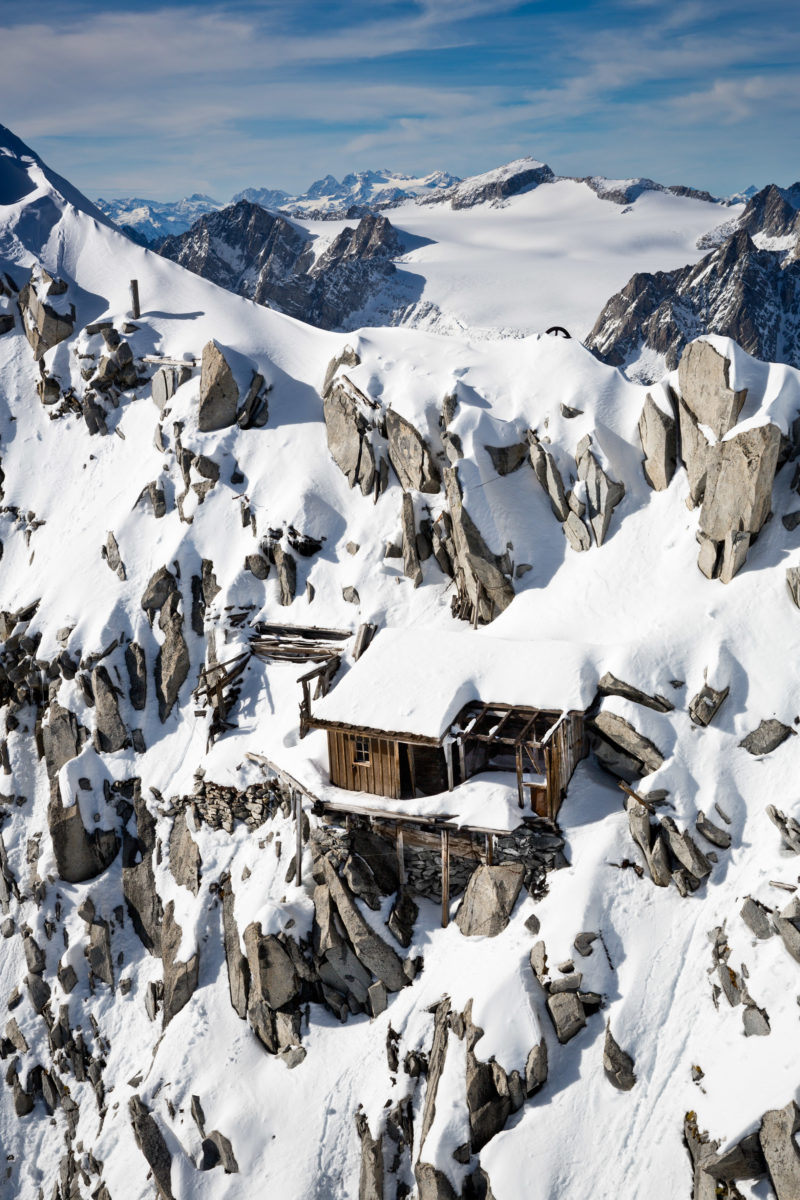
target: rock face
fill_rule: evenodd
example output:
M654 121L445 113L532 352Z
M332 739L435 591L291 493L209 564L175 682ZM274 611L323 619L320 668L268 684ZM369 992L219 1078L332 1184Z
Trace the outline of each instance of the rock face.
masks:
M179 611L180 598L178 592L171 592L160 611L159 624L165 636L157 657L155 669L156 685L160 720L163 724L167 719L177 699L179 691L188 676L190 662L188 649L183 634L183 616Z
M95 698L96 732L95 740L97 750L102 753L113 753L124 748L129 742L127 731L120 716L117 696L118 692L114 686L106 668L102 665L95 668L92 673L92 690Z
M167 905L164 914L161 944L164 974L163 1024L165 1028L177 1013L187 1004L197 987L199 972L199 957L197 953L192 954L186 962L177 959L182 939L182 931L174 916L174 905L171 900Z
M759 1134L759 1140L770 1178L778 1200L793 1200L800 1195L800 1153L794 1139L794 1135L800 1127L800 1111L793 1100L785 1108L764 1113Z
M175 817L169 840L169 862L172 875L178 884L187 888L195 895L199 892L201 859L199 848L191 834L188 822L188 813L184 811Z
M633 1070L633 1060L626 1052L621 1049L611 1034L610 1025L607 1026L603 1054L603 1065L607 1077L612 1084L620 1090L627 1091L632 1089L636 1082L636 1076Z
M558 520L563 523L567 520L570 512L561 475L553 457L540 442L533 432L529 435L530 447L530 460L538 481L548 496L553 513Z
M371 439L372 419L367 414L368 408L361 396L346 377L332 385L323 397L323 409L329 452L349 482L351 488L358 485L365 496L381 489L380 476L376 470L376 458Z
M507 863L493 866L485 865L479 866L471 877L455 919L463 935L494 937L507 926L522 885L524 869L521 864Z
M668 413L654 401L653 396L647 393L639 422L639 431L642 447L645 457L643 468L646 480L655 491L664 490L668 487L676 469L677 453L676 422L674 415Z
M67 808L63 806L57 781L51 782L51 795L48 807L48 823L58 870L60 877L68 882L75 883L94 878L105 870L115 858L121 842L114 830L94 829L91 834L85 828L77 801Z
M319 257L314 254L313 242L305 230L283 217L245 199L223 209L203 216L180 236L167 238L157 247L160 254L231 291L325 329L346 328L351 318L394 283L397 272L392 260L404 252L397 233L386 217L366 212L355 226L346 226Z
M137 642L130 642L125 649L125 660L129 682L129 697L132 707L138 711L143 711L146 705L147 688L146 659L142 648Z
M137 935L148 952L159 958L161 951L163 910L161 900L156 886L153 864L153 857L156 846L156 823L137 786L132 796L135 813L137 832L135 837L129 833L127 827L123 828L123 859L122 886L128 912Z
M224 883L222 907L223 933L224 947L228 972L230 994L232 1006L241 1020L246 1019L250 976L248 961L241 950L238 930L234 913L234 896L230 886L230 880L226 879Z
M129 1101L129 1110L134 1134L137 1145L150 1166L158 1195L161 1200L174 1200L171 1185L171 1156L162 1133L157 1122L138 1096L133 1096Z
M201 432L212 432L233 426L236 422L239 394L236 382L222 351L215 341L210 341L203 348L198 417L198 426Z
M153 375L151 389L153 401L162 413L171 398L180 386L190 378L191 372L189 367L181 367L165 366L158 369Z
M453 563L464 615L469 616L478 623L489 623L512 602L514 595L513 586L501 569L501 558L492 553L464 506L456 468L444 468L445 489L448 502Z
M587 435L579 444L576 453L576 460L579 479L585 484L586 489L589 524L594 534L596 545L601 546L605 540L614 508L618 505L625 493L624 485L611 479L600 466L590 449L590 439Z
M400 991L409 981L403 969L402 961L392 948L375 933L361 915L352 893L346 884L337 874L329 860L325 857L323 864L325 882L351 945L358 959L366 970L383 982L389 992Z
M673 271L634 275L625 287L605 304L586 343L588 348L601 360L617 367L637 361L645 348L664 356L666 370L674 370L687 343L700 334L717 334L732 338L747 352L763 361L785 362L800 368L800 260L787 261L782 252L757 249L744 227L695 264ZM664 373L660 364L638 377L652 383Z
M593 747L601 764L613 773L624 779L634 779L658 770L664 760L658 748L629 724L625 719L607 711L602 711L589 723L596 736Z
M423 582L423 575L419 559L413 502L411 496L405 492L402 499L401 515L403 567L404 575L411 580L415 589Z
M19 292L18 301L25 333L37 360L42 359L46 352L72 334L75 321L75 309L73 304L68 315L57 311L47 300L64 294L67 290L66 284L50 275L45 269L33 267L28 281Z
M678 367L678 374L681 397L696 423L708 426L718 441L736 425L747 396L747 388L735 392L730 385L730 361L718 353L710 343L698 340L686 346Z
M69 710L63 707L54 699L50 705L48 722L42 728L43 747L49 777L54 778L64 764L78 755L86 739L86 731L79 724L75 715Z
M436 494L440 489L440 477L438 468L425 441L413 425L389 407L386 413L386 430L389 459L405 492L413 490Z
M746 736L739 744L752 755L757 756L770 753L791 736L795 735L796 731L775 719L768 719L761 722L757 728Z

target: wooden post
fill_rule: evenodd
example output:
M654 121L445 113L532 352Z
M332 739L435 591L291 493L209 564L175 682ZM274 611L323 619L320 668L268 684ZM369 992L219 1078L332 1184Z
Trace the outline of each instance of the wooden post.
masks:
M445 742L444 748L447 770L448 786L448 790L452 791L454 787L453 752L452 751L452 742L449 740Z
M141 314L140 309L140 304L138 286L138 281L134 279L130 281L130 287L132 307L132 315L135 321L136 320L140 319Z
M522 750L521 746L516 746L516 766L518 793L518 804L521 809L524 807L523 789L523 773Z
M404 837L402 827L398 827L396 842L397 864L398 875L399 881L398 892L401 897L404 891L405 883L404 854Z
M449 830L443 829L441 833L442 897L442 927L447 928L449 921Z
M294 800L296 828L296 865L295 874L296 882L298 886L302 884L302 852L303 848L302 839L302 794L298 791L294 793Z
M494 839L493 835L486 833L486 861L487 865L492 866L493 864Z
M459 738L458 744L459 754L459 762L461 779L461 783L465 782L467 777L466 768L466 754L463 733Z

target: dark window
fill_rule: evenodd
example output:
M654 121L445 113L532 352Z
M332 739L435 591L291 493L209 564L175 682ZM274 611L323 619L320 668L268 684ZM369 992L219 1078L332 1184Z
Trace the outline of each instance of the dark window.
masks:
M355 737L355 745L354 764L369 764L370 760L370 739L362 737Z

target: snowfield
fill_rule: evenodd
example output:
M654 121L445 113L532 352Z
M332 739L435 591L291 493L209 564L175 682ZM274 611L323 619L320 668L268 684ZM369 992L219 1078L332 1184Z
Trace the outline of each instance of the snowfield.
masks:
M77 804L87 831L119 825L110 785L137 777L155 825L154 885L180 928L177 962L199 954L198 986L167 1026L147 1015L146 996L165 968L142 944L123 902L123 851L97 877L73 884L60 878L49 826L50 784L35 729L53 715L30 704L0 708L9 766L0 775L3 845L20 894L4 904L0 1012L4 1065L35 1098L31 1113L17 1116L13 1082L0 1083L0 1140L7 1158L0 1193L23 1200L54 1196L66 1155L75 1197L150 1200L156 1186L134 1134L128 1102L135 1095L151 1110L170 1156L174 1200L357 1198L362 1164L355 1114L360 1108L377 1139L394 1105L409 1097L415 1142L391 1173L395 1143L384 1135L385 1196L417 1195L416 1161L433 1164L457 1197L482 1167L496 1200L691 1198L692 1170L682 1133L687 1111L723 1148L760 1127L762 1114L798 1098L799 967L777 935L758 941L739 914L746 897L783 909L800 881L800 859L782 847L768 804L798 818L800 614L786 585L786 567L800 567L798 535L794 458L776 472L770 518L731 584L705 578L696 567L698 517L681 464L664 492L645 482L638 424L647 391L598 361L579 343L605 299L639 269L664 269L701 257L696 240L722 218L715 205L649 192L626 209L599 199L586 185L562 180L511 198L496 209L404 204L390 214L402 234L428 242L408 251L401 268L424 279L422 301L436 307L427 328L365 328L345 336L320 331L234 296L127 240L0 128L0 269L20 288L36 263L69 285L52 303L76 310L73 333L43 355L44 372L80 397L106 346L88 324L109 321L131 347L141 382L103 400L108 436L90 435L84 415L39 401L40 374L10 286L0 296L0 312L15 322L0 338L0 609L9 614L39 601L26 630L41 664L66 651L79 664L104 651L125 727L140 730L145 749L97 753L91 739L57 773L62 804ZM732 835L716 863L693 895L653 886L630 834L622 791L591 754L579 766L559 815L568 864L549 873L543 900L522 892L506 928L495 937L465 937L455 922L441 929L439 905L422 896L410 946L402 951L386 929L393 897L359 910L368 926L421 970L379 1013L340 1020L320 1001L303 1005L299 1065L269 1053L232 1007L223 935L223 894L231 889L238 938L255 921L264 934L311 938L315 920L311 843L304 844L302 884L291 881L295 822L281 811L257 829L189 826L202 866L197 894L175 880L170 837L179 800L192 796L199 778L241 790L265 778L247 752L265 755L314 794L330 799L325 733L298 737L299 665L249 658L229 732L208 745L209 720L193 696L213 628L218 662L243 652L257 620L353 629L362 623L472 644L481 663L493 638L521 645L508 690L537 697L536 659L559 671L551 643L567 642L593 678L607 672L675 706L665 713L614 695L603 703L658 747L664 763L634 788L666 796L658 814L693 832L699 809ZM493 623L474 633L451 615L452 582L430 556L416 590L385 545L401 541L401 487L394 475L376 502L350 486L329 452L320 394L328 362L349 344L361 359L347 376L385 412L390 407L415 426L443 465L442 398L453 394L463 502L492 552L511 556L515 599ZM466 1043L450 1028L432 1125L419 1146L428 1082L403 1071L406 1054L431 1052L435 1008L445 996L483 1030L475 1054L523 1077L531 1048L546 1040L548 1080L478 1153L459 1153L471 1136L465 1089ZM626 488L603 545L572 551L529 462L501 477L486 448L521 444L531 430L547 448L567 484L576 484L575 448L587 434L599 465ZM146 356L197 360L212 338L222 348L243 397L256 370L270 387L265 427L199 431L199 368L158 411ZM711 339L731 363L731 387L748 391L736 432L775 423L788 440L800 408L800 372L750 359L730 341ZM159 720L153 668L164 634L141 607L148 581L166 565L178 580L190 670L167 721ZM604 1005L573 1040L559 1045L528 956L541 939L552 971L569 958ZM81 1032L103 1083L77 1078L31 1002L23 931L43 950L50 1012ZM296 598L283 607L275 568L264 582L243 567L270 532L292 528L323 541L318 555L297 558ZM723 926L732 968L769 1021L766 1036L744 1036L741 1004L732 1007L716 985L709 932ZM109 924L114 987L88 975L86 898ZM190 1110L199 1096L207 1127L229 1138L239 1171L201 1170L202 1138ZM98 719L80 679L54 674L49 695L92 733ZM636 1086L618 1092L603 1070L605 1023L634 1062ZM389 706L426 714L432 679L400 669ZM220 478L203 498L188 489L179 515L184 451L216 462ZM63 1102L52 1115L35 1089L36 1067L60 1078L78 1108L72 1137ZM775 718L792 730L777 750L754 758L739 744L762 720ZM209 559L218 585L200 634L191 627L192 583ZM686 709L704 683L731 690L708 729L692 723ZM136 641L147 661L146 708L132 708L123 650ZM446 508L444 491L411 495L418 524ZM736 1184L746 1200L779 1195L765 1179ZM100 553L112 531L125 569L122 580ZM163 488L167 513L157 520L144 490L153 480ZM581 930L601 934L586 959L572 948ZM143 311L131 331L129 286L137 278ZM327 704L353 671L352 640ZM386 1060L389 1031L396 1033L400 1067ZM7 1029L12 1017L29 1049L20 1053ZM543 334L551 324L567 325L572 341ZM69 992L56 971L60 963L78 977ZM478 791L472 812L500 801ZM389 702L374 679L376 709Z

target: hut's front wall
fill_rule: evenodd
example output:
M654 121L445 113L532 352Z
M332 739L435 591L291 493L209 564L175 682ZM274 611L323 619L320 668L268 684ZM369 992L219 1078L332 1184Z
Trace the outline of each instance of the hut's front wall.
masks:
M545 802L543 806L547 811L542 813L537 804L536 812L555 820L570 780L578 762L586 755L586 744L583 713L570 711L560 722L547 747L547 782Z
M389 739L365 736L336 730L328 730L328 743L331 783L346 790L362 791L397 799L402 795L399 748L398 743Z

